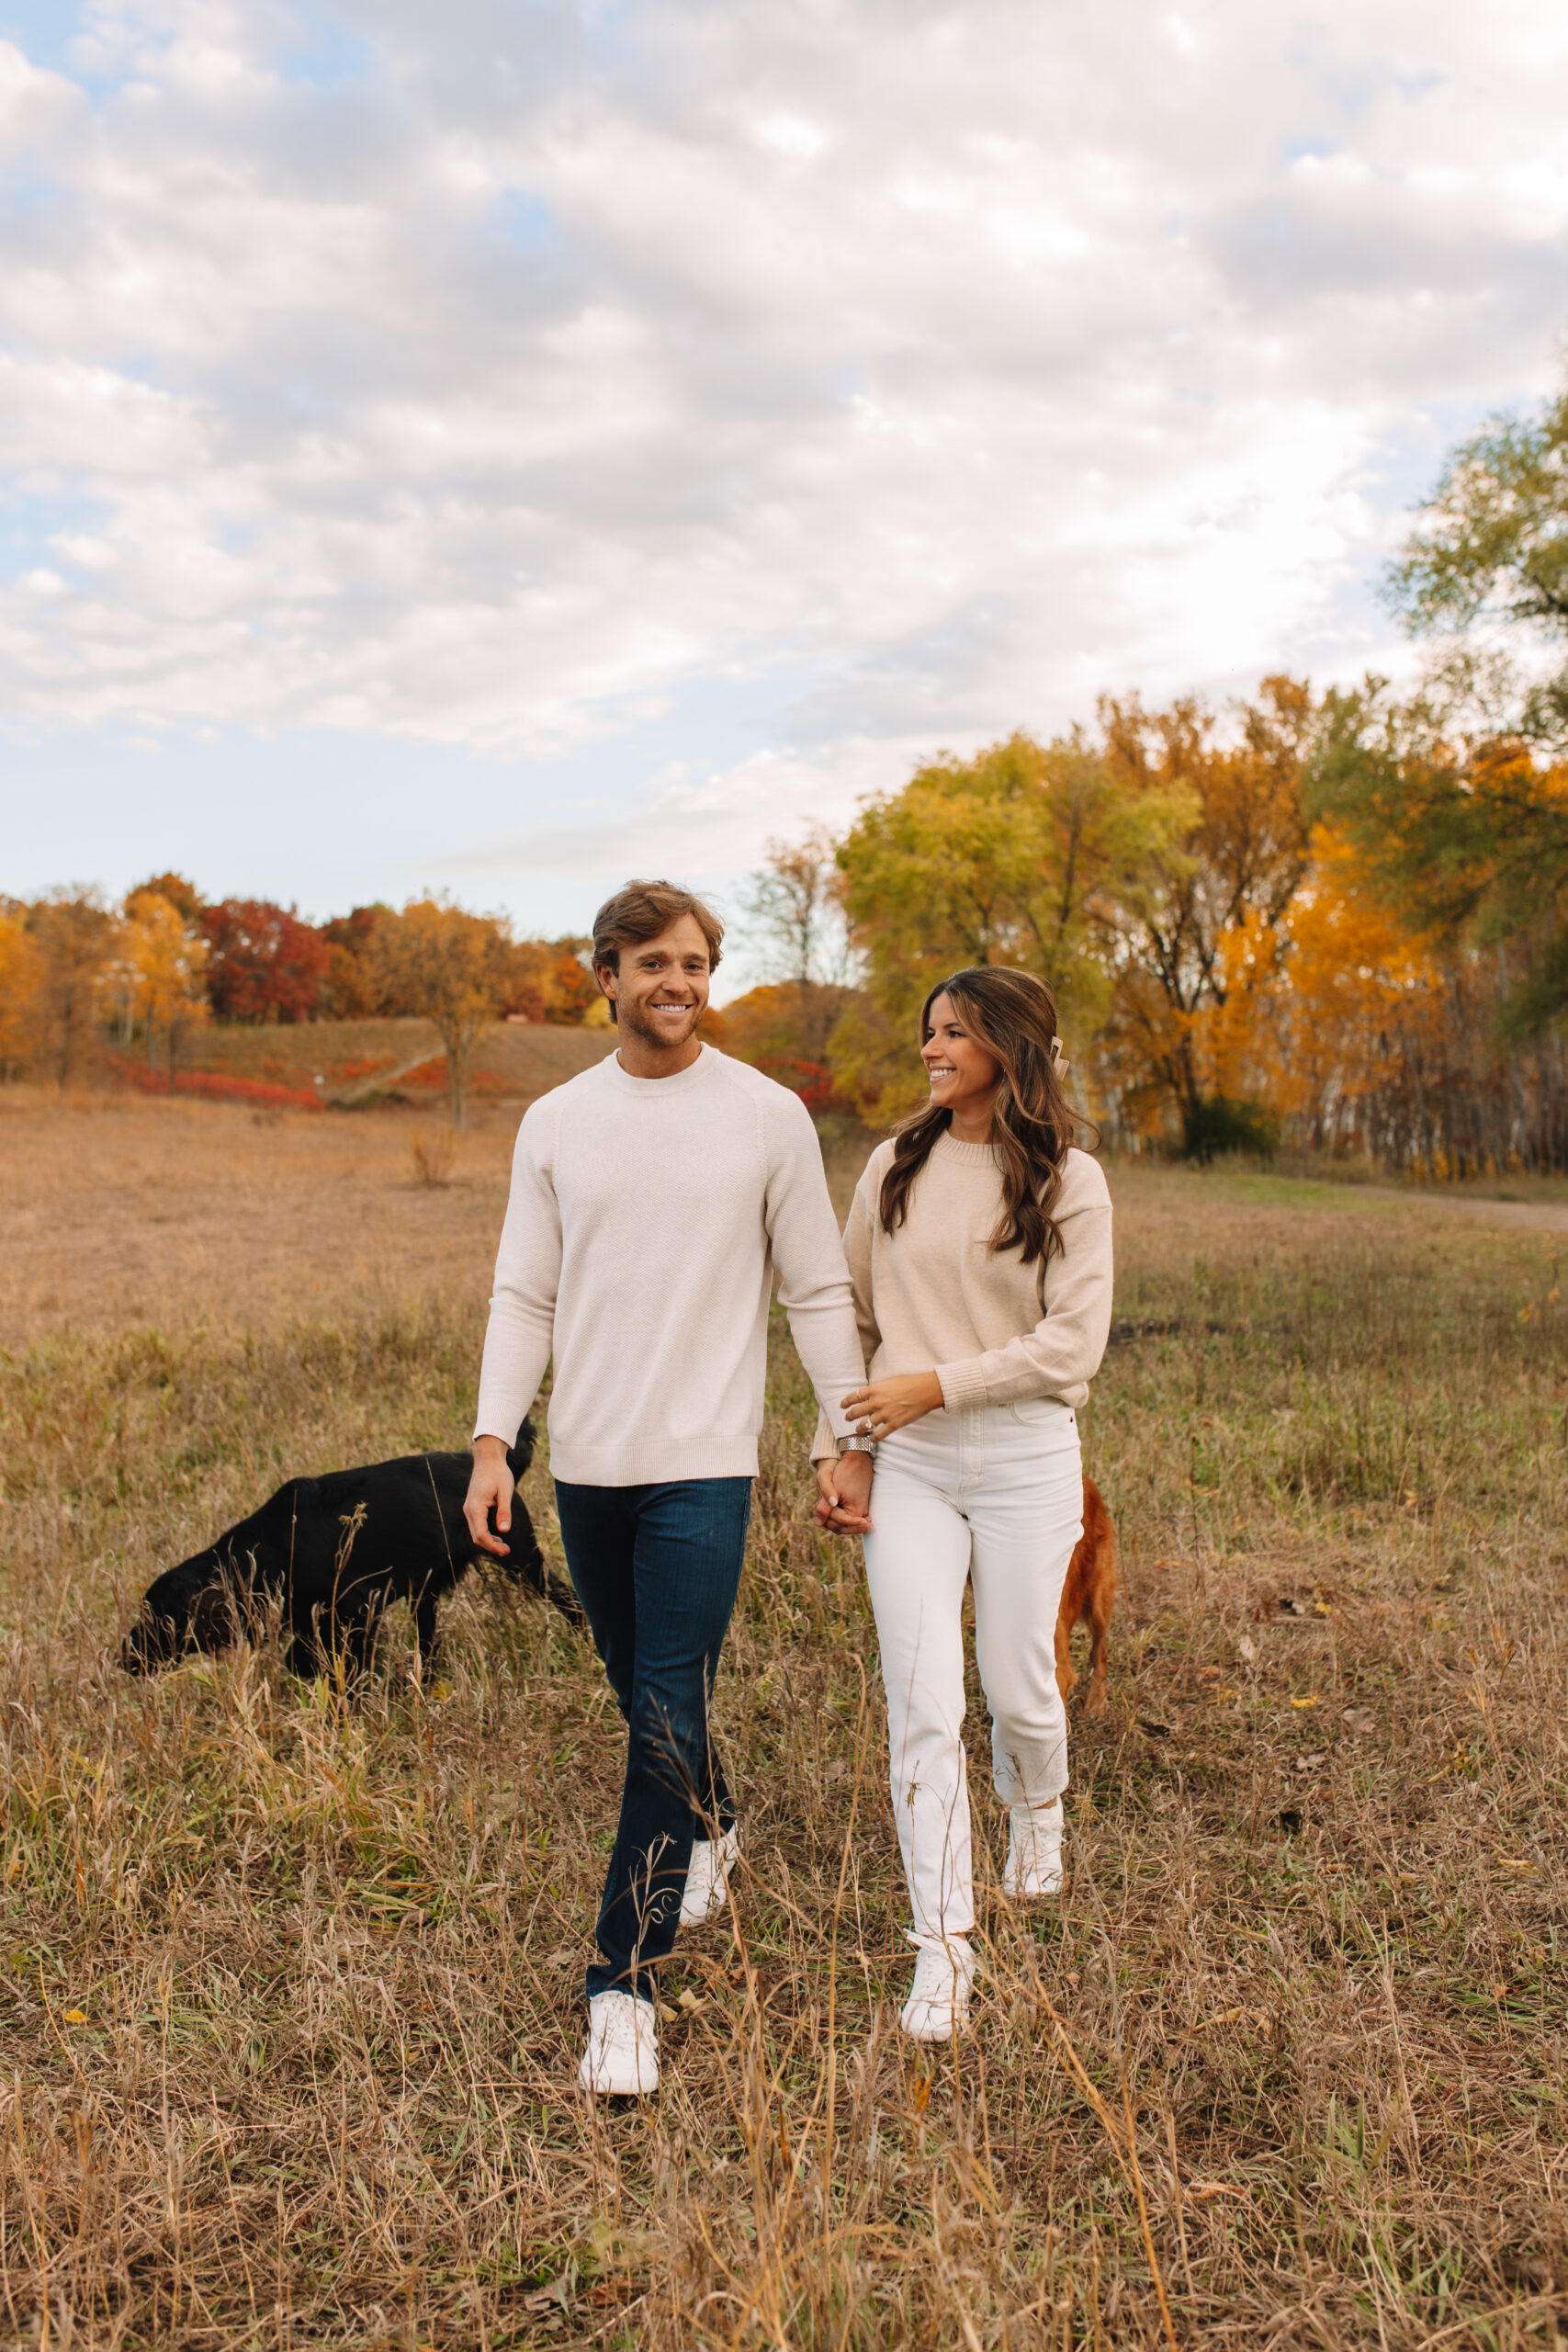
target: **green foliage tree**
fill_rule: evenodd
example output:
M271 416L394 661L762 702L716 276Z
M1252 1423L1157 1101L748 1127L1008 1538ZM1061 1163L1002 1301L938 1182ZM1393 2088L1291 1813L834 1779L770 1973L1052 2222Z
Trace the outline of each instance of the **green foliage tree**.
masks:
M1498 1000L1505 1035L1517 1041L1568 1011L1568 667L1540 674L1540 656L1568 639L1568 390L1532 418L1502 417L1455 448L1384 584L1410 633L1438 641L1419 692L1402 700L1373 678L1356 692L1331 695L1314 782L1315 804L1353 839L1370 880L1407 922L1451 955L1507 947L1510 978ZM1514 651L1522 644L1534 657L1522 664Z
M1064 1023L1087 1032L1103 1014L1112 982L1117 908L1147 891L1154 861L1170 857L1196 811L1189 788L1144 777L1140 790L1128 792L1100 751L1077 730L1045 746L1021 731L963 762L946 755L919 769L907 786L867 806L838 849L844 905L865 967L866 987L834 1030L829 1057L840 1087L870 1118L893 1118L919 1096L920 1076L914 1026L919 1005L935 981L963 965L1008 964L1039 972L1057 994Z
M1532 418L1501 417L1453 450L1401 555L1389 568L1385 581L1388 597L1412 634L1426 637L1467 637L1491 621L1510 625L1540 642L1568 639L1568 390ZM1562 749L1568 741L1568 670L1522 688L1517 717L1517 731Z
M1341 824L1357 847L1369 885L1415 931L1450 956L1509 948L1510 979L1498 1002L1503 1035L1513 1041L1536 1033L1568 1008L1568 767L1544 760L1520 731L1461 733L1446 699L1425 694L1401 700L1382 682L1371 679L1359 690L1331 692L1314 780L1315 804Z

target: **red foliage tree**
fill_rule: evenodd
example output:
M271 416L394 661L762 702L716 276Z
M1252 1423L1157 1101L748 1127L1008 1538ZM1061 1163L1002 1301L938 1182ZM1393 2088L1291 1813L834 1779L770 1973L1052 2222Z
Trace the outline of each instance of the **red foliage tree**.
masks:
M330 967L332 951L325 938L293 912L271 902L227 899L202 910L201 924L209 947L208 987L213 1012L220 1021L297 1023L308 1019L316 1008Z

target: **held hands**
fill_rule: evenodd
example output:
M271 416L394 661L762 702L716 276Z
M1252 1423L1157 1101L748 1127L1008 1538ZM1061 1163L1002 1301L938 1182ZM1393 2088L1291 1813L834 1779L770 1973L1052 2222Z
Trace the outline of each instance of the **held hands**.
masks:
M815 1510L818 1523L833 1532L860 1533L871 1531L872 1523L868 1514L874 1466L871 1455L853 1450L833 1459L819 1460L815 1466L820 1496Z
M931 1411L942 1408L945 1399L935 1371L886 1377L851 1391L841 1401L842 1409L856 1419L857 1433L880 1440Z
M506 1459L506 1446L500 1438L481 1435L473 1442L474 1463L463 1511L472 1539L479 1547L497 1557L509 1557L509 1546L500 1540L511 1528L511 1502L515 1485ZM488 1515L493 1506L498 1533L492 1537L488 1529Z

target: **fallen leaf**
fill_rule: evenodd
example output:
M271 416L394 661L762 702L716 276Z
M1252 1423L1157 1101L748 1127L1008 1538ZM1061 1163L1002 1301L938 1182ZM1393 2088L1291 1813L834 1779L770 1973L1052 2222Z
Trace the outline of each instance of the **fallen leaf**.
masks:
M1294 1768L1299 1772L1305 1772L1318 1769L1325 1760L1325 1752L1315 1752L1297 1758Z
M1152 1736L1165 1738L1171 1736L1171 1726L1156 1720L1139 1717L1137 1721L1140 1728Z
M1242 2186L1223 2182L1194 2182L1188 2185L1183 2193L1188 2199L1201 2201L1222 2196L1235 2196L1249 2200L1250 2193Z
M547 1955L544 1964L548 1967L558 1968L570 1965L574 1955L565 1948L558 1948Z
M1300 1710L1313 1707L1320 1703L1319 1694L1314 1693L1301 1697L1292 1697L1290 1702L1293 1708Z
M64 2021L73 2024L84 2024L88 2021L86 2014L78 2008L70 2008L63 2012Z
M1243 1664L1250 1668L1257 1663L1258 1653L1256 1644L1244 1633L1237 1642L1237 1654Z
M694 2014L702 2008L704 2004L690 1986L682 1989L678 1997L679 2007L689 2014Z
M1378 1719L1370 1708L1351 1706L1342 1711L1342 1720L1352 1732L1359 1736L1366 1736L1377 1730Z

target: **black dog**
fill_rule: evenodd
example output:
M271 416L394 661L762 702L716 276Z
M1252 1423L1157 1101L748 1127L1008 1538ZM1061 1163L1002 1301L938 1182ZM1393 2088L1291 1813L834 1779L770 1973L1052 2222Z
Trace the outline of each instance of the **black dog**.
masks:
M391 1600L407 1600L416 1620L422 1679L427 1681L435 1661L438 1601L479 1558L462 1511L472 1463L467 1453L429 1453L286 1483L259 1510L152 1584L120 1652L120 1665L133 1674L153 1673L175 1663L190 1650L211 1654L231 1645L242 1630L256 1634L269 1600L281 1600L288 1667L296 1675L313 1676L341 1668L346 1679L359 1679L370 1666L382 1611ZM526 1509L514 1499L508 1555L496 1565L550 1601L580 1629L585 1622L571 1589L547 1570ZM525 1418L507 1458L514 1479L520 1481L533 1455L534 1430Z

